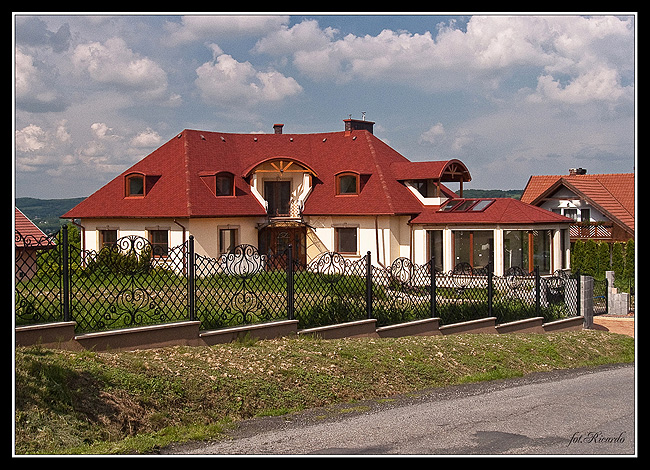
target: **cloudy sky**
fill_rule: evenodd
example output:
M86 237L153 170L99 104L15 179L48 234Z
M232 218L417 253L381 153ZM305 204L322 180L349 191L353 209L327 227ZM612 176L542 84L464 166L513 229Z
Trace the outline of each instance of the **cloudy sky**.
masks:
M582 16L570 15L310 15L211 15L189 16L133 15L39 15L15 13L14 108L15 117L14 190L15 197L62 198L87 196L186 128L237 133L273 132L273 123L285 123L284 133L343 131L343 119L350 117L375 121L375 134L411 161L458 158L467 165L474 179L465 188L486 189L523 189L531 174L564 174L572 167L586 168L589 173L633 172L635 164L636 14Z

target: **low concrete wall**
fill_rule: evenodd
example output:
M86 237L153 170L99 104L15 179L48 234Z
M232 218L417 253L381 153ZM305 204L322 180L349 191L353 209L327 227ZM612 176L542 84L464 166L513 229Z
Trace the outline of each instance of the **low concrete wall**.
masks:
M434 335L468 334L543 333L581 330L584 326L584 316L579 316L547 323L540 317L517 321L496 326L496 317L487 318L443 326L439 326L440 318L433 318L376 328L376 319L370 319L322 327L297 330L297 320L280 321L207 331L199 331L200 321L191 321L90 333L75 336L74 332L75 322L67 322L15 327L15 346L41 345L48 348L79 350L132 350L182 345L193 346L206 346L227 343L246 336L256 339L269 339L294 335L314 335L324 339L337 339L349 337L390 337Z
M544 333L543 322L543 317L537 317L533 318L527 319L501 324L496 326L497 333L501 334L514 333Z
M377 337L376 326L376 319L367 319L358 321L350 322L328 326L314 328L299 330L297 335L314 335L324 339L337 339L349 337Z
M288 320L275 322L253 325L249 325L201 332L199 336L206 345L211 345L227 343L234 341L240 338L248 337L256 339L271 339L279 337L289 336L297 333L298 320Z
M552 332L567 331L576 331L584 329L584 316L576 316L578 317L573 317L543 324L545 334L546 333Z
M84 334L76 336L76 341L85 349L100 351L105 350L125 350L163 347L180 345L195 346L200 345L199 334L200 321L186 321L166 324L105 331Z
M379 336L380 337L422 336L441 335L441 333L439 328L440 318L430 318L399 324L386 326L377 328L376 331Z
M447 325L440 327L440 332L445 335L453 334L472 333L470 334L479 333L484 333L493 334L497 333L496 328L496 317L488 317L486 318L465 322Z
M15 342L16 346L25 346L40 345L48 348L71 349L81 349L75 340L75 322L61 322L55 323L36 325L20 326L15 328Z

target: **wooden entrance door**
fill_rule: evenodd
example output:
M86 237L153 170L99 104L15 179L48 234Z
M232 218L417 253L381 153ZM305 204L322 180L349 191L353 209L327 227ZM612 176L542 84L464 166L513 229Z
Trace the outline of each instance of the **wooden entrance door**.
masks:
M284 257L290 243L292 246L293 258L303 264L306 263L306 226L302 225L288 226L276 226L270 225L260 230L258 238L259 244L259 252L270 257Z

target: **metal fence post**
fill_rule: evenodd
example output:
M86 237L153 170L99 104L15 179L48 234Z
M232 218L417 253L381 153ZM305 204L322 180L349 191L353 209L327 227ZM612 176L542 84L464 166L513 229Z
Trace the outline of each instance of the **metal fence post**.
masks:
M286 273L287 291L287 311L289 320L294 320L294 278L293 273L294 269L293 264L293 251L292 246L293 245L289 244L287 250L287 269Z
M436 301L437 303L436 295L436 288L435 265L435 258L433 255L430 260L430 269L429 267L430 275L430 312L431 318L436 318Z
M196 293L195 284L195 257L194 236L190 234L188 242L189 247L188 280L189 313L190 321L196 321L195 302L195 297Z
M493 270L490 262L487 267L487 290L488 312L488 317L493 317L493 297L494 299L493 290Z
M366 257L366 305L367 317L368 319L372 318L372 272L371 257L371 253L372 252L368 251Z
M541 302L541 282L539 270L539 266L534 266L535 280L535 302L536 316L540 316Z
M576 273L576 292L577 290L576 299L576 315L580 317L581 311L581 274L579 268Z
M62 276L63 316L63 320L67 322L70 321L70 287L69 264L69 247L67 225L62 226L62 257L61 261L62 267Z

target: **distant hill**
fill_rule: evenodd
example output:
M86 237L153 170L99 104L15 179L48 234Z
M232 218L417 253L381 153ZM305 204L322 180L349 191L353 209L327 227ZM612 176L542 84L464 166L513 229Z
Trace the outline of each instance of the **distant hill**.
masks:
M494 190L472 189L463 189L463 197L468 198L507 198L520 199L523 193L523 190Z
M61 227L69 222L67 219L60 219L60 216L64 214L69 210L86 198L82 197L80 198L58 199L41 199L25 197L15 199L15 205L38 227L46 234L57 232Z

